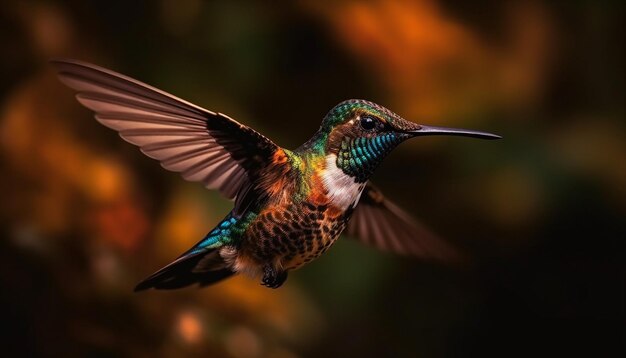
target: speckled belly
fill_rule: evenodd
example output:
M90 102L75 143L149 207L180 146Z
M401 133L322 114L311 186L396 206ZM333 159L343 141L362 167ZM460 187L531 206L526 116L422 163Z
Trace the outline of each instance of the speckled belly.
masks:
M240 247L245 248L245 254L261 264L269 264L286 269L295 269L313 260L325 252L336 240L344 229L351 213L343 213L333 207L326 205L315 205L307 203L299 203L264 209L251 224L244 234L246 243Z

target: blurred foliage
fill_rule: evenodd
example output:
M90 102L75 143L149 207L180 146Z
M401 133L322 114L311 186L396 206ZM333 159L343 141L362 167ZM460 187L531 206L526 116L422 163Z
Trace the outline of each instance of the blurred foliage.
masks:
M237 1L165 0L146 2L116 1L24 1L3 2L0 8L2 55L0 59L0 182L2 186L0 264L3 341L2 350L10 355L275 357L322 356L473 356L484 353L521 354L542 350L601 353L623 339L625 266L626 162L624 87L624 4L618 1L472 1L446 0L300 1L277 4ZM297 146L315 131L322 117L333 105L347 98L365 98L380 103L416 122L488 130L505 136L499 143L452 138L423 138L403 145L384 162L374 179L387 194L474 258L472 265L461 268L421 262L380 253L351 242L340 242L324 257L293 274L281 290L267 290L253 280L239 277L207 289L132 294L133 284L166 263L202 237L229 210L230 202L167 171L94 121L57 80L46 60L56 56L82 59L125 73L210 109L223 112L255 128L289 149Z

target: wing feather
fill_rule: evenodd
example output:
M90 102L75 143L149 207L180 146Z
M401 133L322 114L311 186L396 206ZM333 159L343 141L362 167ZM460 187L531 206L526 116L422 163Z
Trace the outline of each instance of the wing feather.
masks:
M359 202L348 225L347 231L348 235L376 248L387 251L424 258L430 258L446 260L457 260L461 257L460 253L416 221L408 214L394 203L384 197L381 192L372 185L368 184L362 194Z
M82 104L96 113L96 119L102 124L117 131L123 139L140 147L141 152L154 159L159 160L164 168L180 173L186 180L202 182L208 189L219 189L227 198L234 199L241 188L255 181L259 170L271 163L273 153L280 148L261 134L223 114L207 110L153 87L118 73L93 65L73 60L53 60L52 63L56 66L60 80L77 92L76 98Z

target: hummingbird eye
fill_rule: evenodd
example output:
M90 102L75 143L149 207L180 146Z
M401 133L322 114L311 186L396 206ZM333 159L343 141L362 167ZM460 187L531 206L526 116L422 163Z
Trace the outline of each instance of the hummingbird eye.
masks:
M370 115L362 115L360 119L360 124L363 129L368 131L373 129L376 127L378 120L374 117Z

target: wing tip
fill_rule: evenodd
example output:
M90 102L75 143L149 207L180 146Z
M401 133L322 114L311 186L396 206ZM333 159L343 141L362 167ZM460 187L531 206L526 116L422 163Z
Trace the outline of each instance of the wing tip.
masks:
M74 60L68 58L58 57L53 57L48 60L48 63L56 67L60 64L69 63L70 63Z
M91 67L100 68L100 66L95 65L91 63L84 61L71 58L61 57L53 57L48 60L48 64L49 63L54 66L63 65L75 65L83 67Z
M139 283L134 287L133 292L139 292L144 291L155 287L148 281L150 280L144 280Z
M69 66L74 66L86 68L99 68L98 66L82 61L74 59L61 57L49 58L48 63L51 65L59 72L63 71L64 67Z

